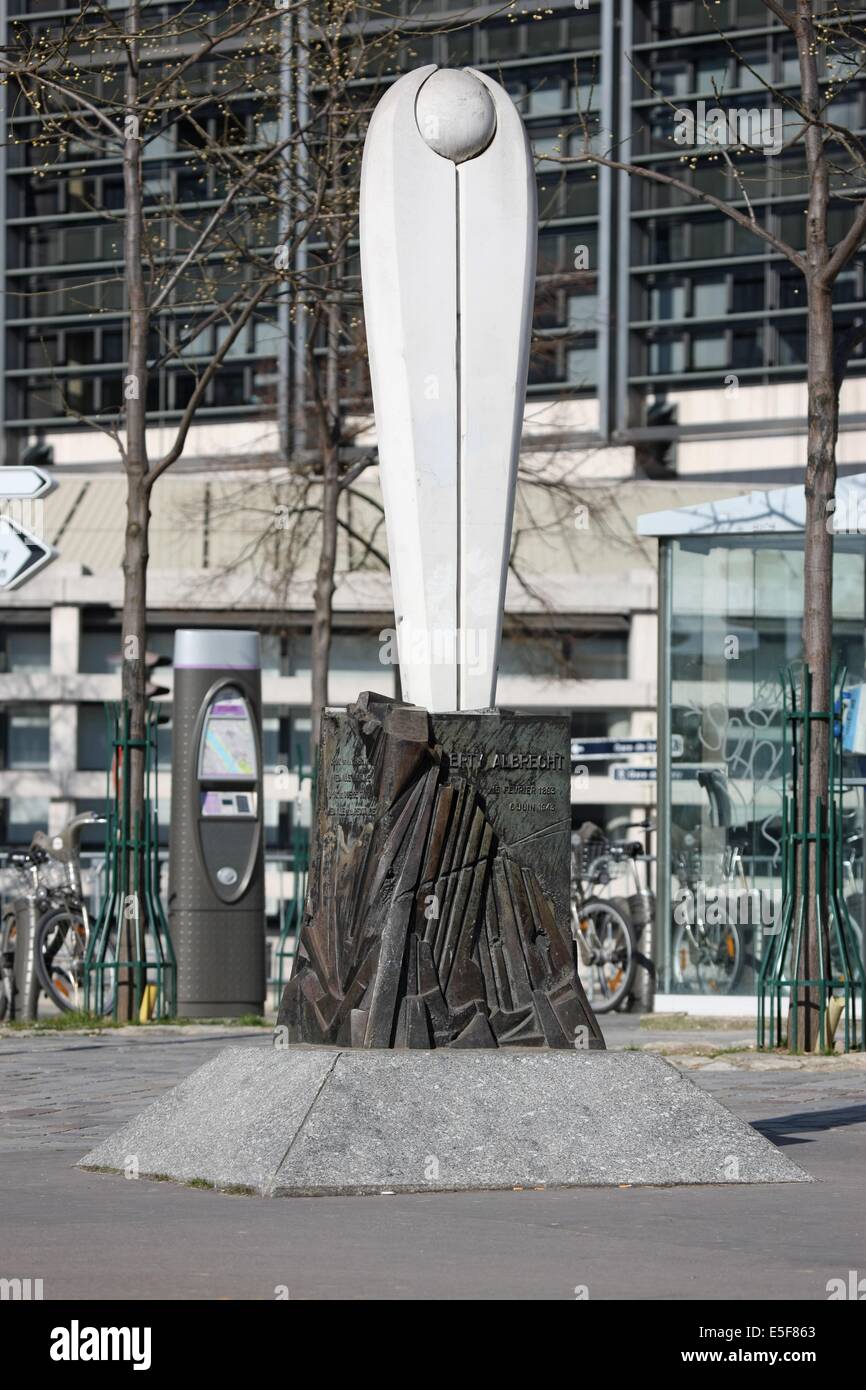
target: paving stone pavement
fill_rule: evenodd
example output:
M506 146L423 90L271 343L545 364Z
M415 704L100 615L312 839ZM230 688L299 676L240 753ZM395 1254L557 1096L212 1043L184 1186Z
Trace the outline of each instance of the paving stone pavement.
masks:
M221 1047L239 1044L267 1047L272 1043L269 1030L261 1028L200 1028L108 1030L91 1035L65 1033L11 1034L0 1041L0 1154L34 1141L40 1148L77 1151L83 1143L105 1137L213 1056Z
M74 1171L73 1165L88 1149L225 1046L268 1047L267 1029L149 1029L85 1036L60 1033L0 1037L0 1160L5 1198L0 1226L0 1277L43 1277L47 1298L271 1299L285 1285L293 1299L573 1299L575 1286L587 1284L590 1298L825 1299L828 1279L866 1271L866 1208L862 1196L863 1153L866 1136L866 1073L840 1058L823 1070L744 1071L703 1065L692 1073L694 1081L779 1144L818 1180L807 1187L657 1188L266 1200ZM633 1025L608 1029L613 1045L635 1046L650 1040Z

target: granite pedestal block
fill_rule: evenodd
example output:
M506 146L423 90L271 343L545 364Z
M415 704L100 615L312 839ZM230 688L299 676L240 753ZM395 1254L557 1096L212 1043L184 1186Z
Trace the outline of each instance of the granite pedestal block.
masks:
M381 1048L499 1047L604 1048L602 1035L577 976L570 920L570 765L568 719L497 711L431 715L421 709L367 693L346 711L324 711L308 893L293 975L284 992L278 1019L290 1042Z
M228 1048L81 1160L81 1167L122 1171L133 1157L141 1174L278 1196L647 1184L738 1184L811 1181L786 1155L660 1058L640 1053L507 1049L370 1050L291 1046Z

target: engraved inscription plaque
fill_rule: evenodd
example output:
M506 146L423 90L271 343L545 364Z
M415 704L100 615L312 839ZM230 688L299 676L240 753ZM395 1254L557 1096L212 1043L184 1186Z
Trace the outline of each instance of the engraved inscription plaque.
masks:
M601 1034L576 975L569 916L570 832L570 772L567 719L505 712L434 714L368 693L345 712L325 711L308 896L293 975L285 990L278 1019L290 1041L375 1047L604 1047Z

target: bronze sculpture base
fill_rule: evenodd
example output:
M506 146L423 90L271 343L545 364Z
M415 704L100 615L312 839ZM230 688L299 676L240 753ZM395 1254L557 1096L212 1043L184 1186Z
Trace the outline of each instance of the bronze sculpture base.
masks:
M345 712L324 711L308 895L293 975L284 992L277 1020L287 1041L376 1048L503 1047L604 1048L602 1035L576 974L570 923L570 765L567 721L564 717L519 715L501 711L437 715L368 692Z

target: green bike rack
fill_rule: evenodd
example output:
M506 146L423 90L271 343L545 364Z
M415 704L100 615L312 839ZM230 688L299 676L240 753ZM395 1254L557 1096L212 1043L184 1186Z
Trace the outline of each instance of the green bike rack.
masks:
M305 902L309 867L309 848L310 832L303 828L296 817L292 837L292 857L293 897L284 914L275 954L276 974L268 983L277 985L278 1006L286 982L291 973L291 966L300 932ZM300 787L303 779L303 764L301 752L299 747L296 751L296 768ZM315 808L315 754L311 774L311 807Z
M757 1048L782 1047L785 1043L781 1001L787 997L791 1050L798 1051L798 1022L796 1002L806 988L818 993L819 1031L823 1051L833 1051L827 1028L828 1006L832 997L841 1000L845 1052L863 1050L866 976L854 928L843 895L843 827L842 696L848 669L837 667L831 683L834 711L812 709L812 673L802 661L782 669L783 719L782 902L780 931L770 939L761 964L758 987ZM818 977L804 977L803 963L810 883L809 846L817 846L815 892L820 903L822 864L827 863L829 923L818 922ZM812 803L809 758L813 725L819 722L829 726L829 805L816 795ZM814 804L814 832L809 829L809 805ZM802 787L798 787L797 768L802 770ZM798 859L802 870L798 881Z
M96 926L89 941L84 964L86 1012L118 1017L122 980L132 979L134 1020L173 1017L176 1012L176 963L160 894L157 786L157 732L159 707L151 701L147 708L144 738L136 740L130 735L130 711L126 702L105 704L108 741L113 753L106 779L105 891ZM143 817L131 815L128 777L119 777L120 795L112 785L112 770L129 768L129 756L132 749L145 750L145 792ZM128 956L119 957L119 944L127 936L134 948Z

